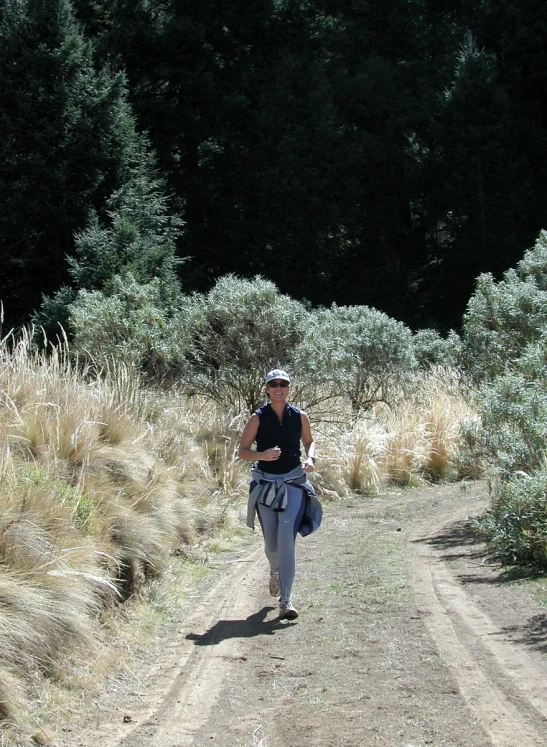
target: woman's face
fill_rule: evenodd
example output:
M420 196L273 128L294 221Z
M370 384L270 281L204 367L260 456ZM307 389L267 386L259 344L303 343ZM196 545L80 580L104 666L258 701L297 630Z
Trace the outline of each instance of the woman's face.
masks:
M266 384L266 392L271 402L285 402L289 393L289 385L287 381L275 379Z

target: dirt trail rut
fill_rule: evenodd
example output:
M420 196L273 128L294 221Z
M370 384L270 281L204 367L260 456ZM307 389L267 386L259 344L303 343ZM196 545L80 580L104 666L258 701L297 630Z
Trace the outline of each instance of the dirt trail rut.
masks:
M462 510L443 517L444 523L433 542L428 541L429 534L414 541L421 542L421 549L413 558L412 574L415 584L417 602L429 612L423 619L446 665L450 667L462 696L496 747L524 747L547 744L547 671L545 657L537 652L530 653L506 635L506 611L503 606L497 609L497 620L492 619L480 606L481 598L473 600L458 574L458 565L451 567L451 560L458 560L461 549L457 544L447 551L438 540L463 523ZM511 605L511 592L505 598L505 605ZM483 582L484 575L476 576L479 583Z
M215 745L219 747L416 747L423 745L458 747L544 747L547 743L547 611L518 587L504 582L495 566L485 562L484 550L468 530L468 517L479 514L488 503L484 485L463 491L454 486L356 500L326 508L325 523L318 533L299 541L295 599L302 612L297 622L278 621L275 601L267 593L267 570L259 536L251 538L243 551L229 555L199 589L191 607L180 612L166 628L152 656L135 666L141 685L136 690L115 682L95 704L87 724L68 726L57 743L62 747L173 747Z

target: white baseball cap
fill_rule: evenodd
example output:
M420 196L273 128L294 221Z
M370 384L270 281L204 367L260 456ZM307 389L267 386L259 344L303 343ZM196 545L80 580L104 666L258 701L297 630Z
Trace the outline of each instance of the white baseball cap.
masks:
M265 384L267 384L271 381L277 379L281 380L286 381L290 384L290 378L288 374L284 370L278 369L274 369L267 373L265 380Z

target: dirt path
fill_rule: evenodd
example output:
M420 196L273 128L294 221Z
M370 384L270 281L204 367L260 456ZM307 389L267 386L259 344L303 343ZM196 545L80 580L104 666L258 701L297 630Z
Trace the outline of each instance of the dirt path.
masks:
M297 622L278 621L275 603L268 595L266 565L259 536L252 537L244 550L225 559L201 587L192 602L165 631L150 659L139 663L138 676L142 684L137 691L117 682L95 704L88 725L73 726L57 743L62 747L173 747L214 745L220 747L416 747L423 745L457 747L544 747L547 743L547 611L519 588L502 581L496 567L485 562L484 548L474 540L467 527L468 517L479 514L488 501L483 485L463 491L457 485L328 506L322 529L299 543L295 599L302 613Z

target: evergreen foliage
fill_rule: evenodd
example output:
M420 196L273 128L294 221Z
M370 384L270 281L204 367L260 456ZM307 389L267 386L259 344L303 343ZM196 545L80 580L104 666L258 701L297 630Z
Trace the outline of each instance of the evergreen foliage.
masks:
M91 213L87 227L77 235L75 256L68 259L71 277L76 287L89 290L104 289L108 292L108 285L113 277L130 273L137 282L144 283L158 277L166 304L173 304L179 292L176 269L180 262L176 257L176 241L182 226L182 221L170 213L167 199L162 191L163 185L154 175L150 157L143 153L141 162L129 171L127 182L106 201L107 220L101 223L96 212Z
M457 329L477 275L489 272L498 280L546 224L547 113L541 92L547 64L541 41L547 11L535 0L514 4L456 2L449 9L437 3L329 0L313 4L301 0L248 2L120 0L0 0L0 67L2 168L0 175L0 235L5 271L0 288L9 324L29 318L43 293L50 298L70 277L66 257L75 257L75 240L95 212L98 232L108 226L106 201L125 186L144 146L138 133L147 133L170 198L170 210L186 220L176 239L176 256L193 258L184 270L184 287L205 293L222 274L268 277L284 293L327 307L332 304L372 306L416 328Z
M397 10L374 2L369 10L354 8L352 3L334 3L317 9L304 2L216 3L130 3L120 0L112 4L108 22L98 13L90 27L102 27L101 40L128 72L132 104L149 132L170 187L184 206L187 227L179 251L194 257L196 287L207 286L223 273L264 274L293 296L300 295L304 284L310 301L331 304L333 293L343 303L373 303L401 316L411 295L407 285L425 255L424 232L414 219L408 167L407 125L412 108L425 123L429 114L415 85L415 65L423 59L422 16L406 4ZM89 2L78 2L81 17L93 17ZM367 284L360 285L350 282L353 273L367 274ZM438 73L438 66L431 64L425 77ZM394 292L386 296L385 283L388 277ZM279 262L268 261L272 250Z
M152 158L143 152L137 165L129 170L128 181L106 201L106 217L101 221L95 210L90 214L86 228L75 236L75 255L68 258L72 287L64 286L52 297L44 297L40 312L33 317L36 329L43 330L47 338L54 339L61 326L69 335L74 331L69 309L81 292L99 291L105 297L116 296L124 285L124 280L129 277L129 285L134 293L136 284L142 284L142 293L147 297L146 286L153 280L159 281L154 287L155 302L161 306L161 315L169 317L179 305L180 285L176 270L181 261L176 256L176 240L182 225L181 220L169 212L168 202L162 190L163 185L154 174ZM87 297L82 303L87 307L90 301Z
M4 269L0 289L8 320L12 323L26 319L38 304L41 294L56 291L67 278L65 256L73 251L75 231L83 228L89 208L102 210L106 196L126 180L128 165L133 153L135 132L126 101L123 76L104 67L95 68L91 42L85 39L76 23L69 0L2 0L0 21L0 95L3 101L0 116L0 141L2 145L2 166L0 170L0 240Z
M431 169L429 176L437 181L437 189L431 194L429 219L435 219L435 241L432 247L437 266L433 276L433 291L457 325L460 310L467 300L473 280L482 272L490 271L496 276L516 261L515 250L515 236L522 235L526 225L522 223L530 193L530 165L524 154L515 147L517 124L506 92L499 79L499 73L494 55L480 48L472 35L468 32L458 54L452 83L446 89L440 100L429 135L429 150L425 165ZM447 278L456 278L456 282L447 282ZM517 252L523 252L521 243Z

